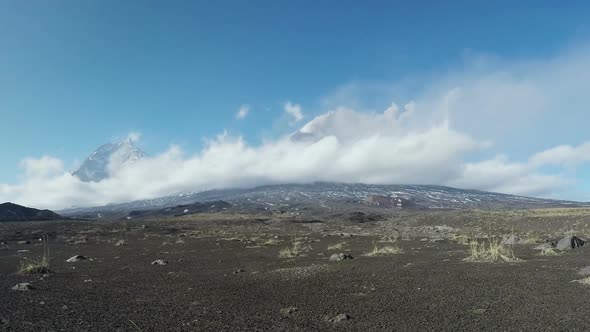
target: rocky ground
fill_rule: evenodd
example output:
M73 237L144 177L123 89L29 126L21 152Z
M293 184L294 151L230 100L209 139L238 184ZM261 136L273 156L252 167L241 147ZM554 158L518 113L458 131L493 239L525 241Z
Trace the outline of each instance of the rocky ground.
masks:
M162 220L126 222L45 222L0 224L0 331L248 331L389 330L587 330L590 325L590 285L571 281L584 279L580 272L590 264L590 246L543 255L533 248L546 241L573 234L583 238L588 234L588 210L561 210L427 212L399 214L380 221L356 222L335 217L312 220L294 219L271 216L215 214ZM524 244L510 245L511 259L492 262L472 262L464 260L471 255L469 242L476 238L482 243L508 233L518 235ZM50 274L19 273L19 268L42 256L48 248Z

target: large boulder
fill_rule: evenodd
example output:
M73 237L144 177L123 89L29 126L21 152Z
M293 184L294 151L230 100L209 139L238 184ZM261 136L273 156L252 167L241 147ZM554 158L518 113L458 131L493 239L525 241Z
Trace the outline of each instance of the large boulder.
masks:
M569 250L577 248L583 246L586 242L586 240L578 238L579 237L573 236L566 236L558 241L557 246L556 244L556 249L563 250Z

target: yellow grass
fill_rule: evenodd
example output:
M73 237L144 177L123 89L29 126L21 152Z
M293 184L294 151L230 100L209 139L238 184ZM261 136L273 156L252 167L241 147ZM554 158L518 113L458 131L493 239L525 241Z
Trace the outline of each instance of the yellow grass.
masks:
M304 252L310 249L310 247L303 244L303 243L296 241L297 242L293 242L291 246L285 248L280 250L279 253L279 257L282 258L291 258L295 257L302 256Z
M518 261L514 254L512 247L507 245L502 245L500 240L496 239L487 239L489 240L477 241L472 241L468 244L470 248L468 257L463 260L471 262L513 262Z
M379 246L375 245L372 251L366 254L366 256L372 257L379 256L385 256L398 254L403 252L402 249L395 245L391 245L380 247Z
M46 235L43 238L43 244L44 246L42 256L36 259L29 259L25 258L25 260L21 262L18 271L23 274L46 274L50 272L49 265L50 265L49 260L50 260L49 255L49 251L47 243L48 239Z
M542 249L542 250L539 254L539 255L544 256L558 256L562 254L562 252L559 252L557 251L553 248L544 248L546 249Z
M334 244L327 247L327 250L341 250L346 243L347 242L339 242L341 243Z

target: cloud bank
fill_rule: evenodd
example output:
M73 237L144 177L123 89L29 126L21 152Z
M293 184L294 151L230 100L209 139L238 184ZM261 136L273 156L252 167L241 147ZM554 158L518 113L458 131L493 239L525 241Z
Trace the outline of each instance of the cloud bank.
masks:
M178 146L172 146L166 151L134 163L125 163L110 168L111 177L100 182L84 183L65 171L62 161L48 156L24 159L21 165L23 172L22 181L14 185L0 184L0 200L53 209L106 204L154 197L185 191L291 182L331 181L408 184L433 184L537 196L553 195L576 181L570 171L590 161L590 142L573 145L563 144L557 135L550 145L512 161L502 150L512 137L539 137L531 130L541 128L539 120L553 122L555 107L560 106L560 116L580 117L588 98L584 89L590 77L590 51L577 49L549 59L500 65L474 69L470 67L431 82L428 88L399 106L390 100L378 111L364 109L355 89L348 86L345 92L339 91L329 100L332 105L292 132L258 145L251 145L242 137L225 134L209 139L200 153L187 156ZM287 102L283 109L294 125L304 119L301 105ZM380 93L386 101L388 93Z

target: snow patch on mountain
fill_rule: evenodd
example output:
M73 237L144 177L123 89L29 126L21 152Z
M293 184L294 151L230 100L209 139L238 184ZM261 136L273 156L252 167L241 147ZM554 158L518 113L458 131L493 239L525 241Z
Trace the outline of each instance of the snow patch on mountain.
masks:
M98 182L110 177L116 170L127 164L136 162L149 156L134 144L132 139L126 139L121 141L102 145L89 156L85 160L78 169L74 170L71 174L77 177L82 181L87 182Z

